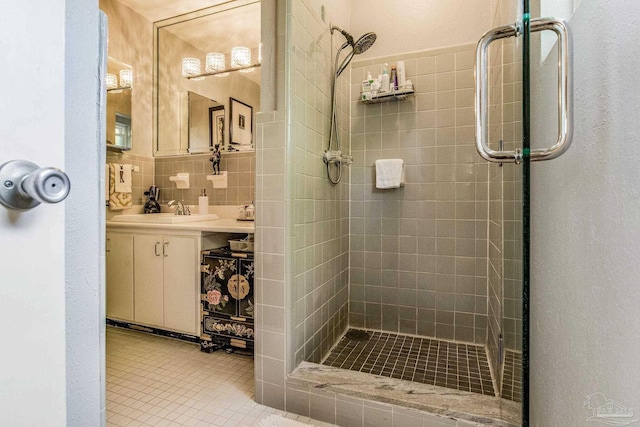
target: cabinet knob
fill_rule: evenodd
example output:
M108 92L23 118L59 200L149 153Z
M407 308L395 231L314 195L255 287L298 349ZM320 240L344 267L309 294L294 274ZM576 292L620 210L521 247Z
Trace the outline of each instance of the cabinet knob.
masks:
M161 255L159 251L159 248L160 242L156 242L155 245L155 256L159 256Z
M169 244L169 242L165 242L163 245L163 255L164 257L168 257L168 253L167 249Z

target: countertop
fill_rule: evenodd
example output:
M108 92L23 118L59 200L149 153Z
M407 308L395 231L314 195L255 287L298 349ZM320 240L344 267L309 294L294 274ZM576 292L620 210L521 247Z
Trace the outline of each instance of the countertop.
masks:
M127 229L131 228L153 230L153 229L195 231L229 233L242 233L253 234L255 230L255 223L252 221L238 221L235 219L222 218L217 220L199 221L172 224L166 223L129 222L121 221L107 221L106 224L109 229Z

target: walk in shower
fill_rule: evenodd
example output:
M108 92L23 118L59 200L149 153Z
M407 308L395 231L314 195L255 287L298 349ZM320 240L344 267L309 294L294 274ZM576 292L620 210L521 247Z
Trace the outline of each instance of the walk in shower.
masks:
M520 426L526 385L523 375L523 291L527 285L523 259L526 199L523 195L523 167L528 167L528 150L519 151L524 138L523 65L523 22L528 25L527 3L498 0L461 8L446 0L431 13L419 13L422 28L434 27L433 38L409 48L384 44L403 23L390 13L385 22L367 20L352 1L349 32L358 34L375 31L378 40L367 52L353 59L340 78L333 80L340 58L333 59L345 39L329 29L346 13L335 4L332 11L312 1L287 1L283 114L273 114L262 128L264 168L258 179L285 183L282 194L270 194L260 202L274 213L281 200L284 219L265 228L264 245L274 246L266 236L282 235L282 277L269 268L272 279L283 280L283 327L286 351L281 359L266 355L257 362L263 367L283 366L287 379L280 385L266 373L258 377L258 399L268 399L281 391L285 409L342 425L402 425L395 417L429 417L423 413L401 412L408 407L434 414L433 423L444 417ZM374 76L401 60L416 92L389 102L363 103L360 90L368 71ZM333 131L339 135L342 153L353 157L353 164L343 168L340 184L330 183L322 155ZM374 163L380 159L403 159L407 184L397 189L377 189ZM485 145L492 151L517 153L489 162L476 149L478 128ZM281 173L266 158L273 153L283 153ZM266 131L279 129L285 135L283 147ZM456 25L441 21L454 15L464 9ZM278 262L277 252L264 251L266 260ZM492 28L500 28L486 37L486 46L477 42ZM484 115L477 125L476 109ZM280 332L266 329L270 338ZM478 74L484 87L478 92ZM481 69L473 72L479 57Z

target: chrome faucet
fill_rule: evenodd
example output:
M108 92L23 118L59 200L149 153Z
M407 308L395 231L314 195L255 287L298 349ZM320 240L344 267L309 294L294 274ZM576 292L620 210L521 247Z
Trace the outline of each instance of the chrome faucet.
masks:
M172 200L168 202L168 206L171 207L175 205L177 205L175 211L175 215L190 215L190 211L189 207L184 205L181 201Z

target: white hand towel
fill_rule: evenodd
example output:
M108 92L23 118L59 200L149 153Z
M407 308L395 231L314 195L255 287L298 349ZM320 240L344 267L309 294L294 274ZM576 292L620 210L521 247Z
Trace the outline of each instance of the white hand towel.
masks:
M132 193L132 166L129 164L115 164L115 192L122 193Z
M109 163L107 168L109 171L109 177L107 186L109 189L109 205L111 210L116 211L123 210L132 207L132 196L131 192L116 192L116 183L119 179L120 168L118 164Z
M387 189L398 188L405 185L405 180L404 163L402 159L381 159L375 161L376 173L376 188L381 189Z
M106 202L109 202L110 196L110 165L106 163L105 172L105 198Z

